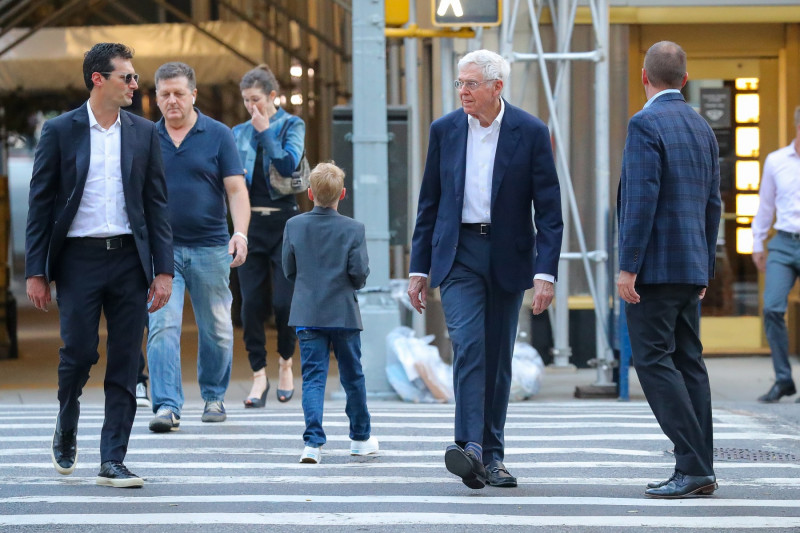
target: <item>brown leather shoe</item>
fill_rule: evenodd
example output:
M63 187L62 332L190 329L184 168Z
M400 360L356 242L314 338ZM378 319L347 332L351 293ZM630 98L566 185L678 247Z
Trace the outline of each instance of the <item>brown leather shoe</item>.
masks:
M491 462L486 466L487 476L487 481L490 486L501 487L517 487L517 479L509 473L507 469L501 461L496 460Z

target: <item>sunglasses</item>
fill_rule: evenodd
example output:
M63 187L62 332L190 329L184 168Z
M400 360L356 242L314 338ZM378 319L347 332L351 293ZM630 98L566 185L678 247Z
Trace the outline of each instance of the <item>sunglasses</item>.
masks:
M134 73L128 73L124 74L120 74L118 77L121 79L123 79L126 84L130 84L132 80L138 83L139 79L139 75ZM106 76L110 76L114 72L98 72L101 74Z

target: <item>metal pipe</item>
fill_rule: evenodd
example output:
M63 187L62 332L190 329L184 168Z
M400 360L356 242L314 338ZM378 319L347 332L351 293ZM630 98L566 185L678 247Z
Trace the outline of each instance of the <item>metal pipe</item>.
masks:
M454 44L451 38L440 39L440 64L441 86L441 91L443 114L446 114L454 109L454 91L453 87L454 75L454 67L453 63L454 53Z
M580 222L575 194L570 173L568 169L561 183L567 187L570 207L580 251L583 256L583 264L587 277L590 292L595 303L595 317L598 322L602 322L603 318L600 314L599 305L608 306L599 300L591 269L586 255L587 251L584 234ZM548 71L543 57L539 57L539 64L549 110L551 117L557 117L554 99L552 94ZM561 151L563 156L563 139L557 119L552 133L555 139L556 152ZM532 21L532 26L536 43L537 50L541 53L543 49L541 35L537 24ZM528 0L529 12L533 14L532 0ZM605 333L604 340L606 345L610 346L610 340Z
M567 60L558 63L557 83L554 94L557 99L555 103L556 113L551 115L550 120L551 130L554 125L560 133L556 155L556 165L560 176L569 176L570 132L570 124L571 110L569 94L571 77L570 64ZM558 281L555 287L556 306L555 311L555 328L553 332L554 345L552 351L554 367L569 367L572 354L569 338L569 312L568 301L570 285L570 266L568 261L560 259L558 266ZM562 56L570 48L569 39L571 35L567 13L567 0L558 0L556 35L557 46ZM572 208L568 197L569 193L568 189L561 187L562 212L564 213L563 222L562 250L568 253L570 246L570 212Z
M74 0L40 21L27 32L0 51L0 58L2 56L15 47L26 40L40 29L53 21L57 20L72 11L79 5L84 3L88 0Z
M609 85L610 81L609 64L609 43L608 0L593 0L589 3L597 8L593 11L597 21L596 30L598 50L603 59L595 64L595 159L596 163L595 190L595 236L596 248L610 250L609 235L610 216L609 211L610 198L609 167L610 138L609 121ZM610 327L608 302L610 297L608 264L607 260L597 262L595 269L595 278L597 285L597 296L601 305L595 304L598 309L595 335L596 339L597 379L595 386L608 386L613 384L613 372L611 364L614 358L610 343L604 341L610 337Z
M520 61L537 61L541 56L546 60L585 60L597 62L602 60L602 54L598 51L592 51L590 52L544 53L539 54L535 53L527 53L515 52L514 55L515 60Z
M269 5L279 13L283 15L286 19L295 23L304 31L314 36L319 42L337 53L347 61L352 59L350 55L344 49L333 42L325 35L311 26L299 17L293 15L284 7L273 0L266 0ZM228 3L227 0L217 0L221 3Z
M156 3L180 19L184 22L192 25L201 33L222 46L238 57L251 64L254 66L259 64L261 62L249 57L232 46L228 44L212 33L205 29L180 10L167 3L165 0L152 0Z
M405 102L408 109L409 146L409 168L408 177L409 183L408 204L409 221L416 221L418 192L421 186L422 163L420 139L425 138L421 129L421 114L419 100L418 49L418 42L416 38L411 37L404 39L405 63ZM421 313L412 313L412 325L416 336L421 337L426 334L426 318L425 311ZM409 0L409 26L416 24L416 0ZM414 223L408 225L407 243L411 241Z

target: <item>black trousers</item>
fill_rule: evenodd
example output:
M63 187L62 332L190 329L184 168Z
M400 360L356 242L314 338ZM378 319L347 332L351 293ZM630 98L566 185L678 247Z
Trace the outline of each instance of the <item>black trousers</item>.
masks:
M59 260L55 277L63 347L59 350L60 360L58 370L58 396L60 407L57 424L61 430L77 430L80 406L79 398L88 379L91 367L98 361L99 327L101 311L105 314L107 325L107 366L104 380L105 412L100 444L100 462L124 459L136 410L135 392L143 332L146 316L146 301L148 286L135 245L131 244L115 250L108 250L88 240L67 239Z
M288 219L296 213L274 212L265 216L254 212L251 216L248 234L248 254L246 262L237 269L242 300L242 310L243 336L251 368L254 372L266 367L266 342L265 323L268 317L269 305L267 298L271 282L272 304L278 335L277 350L283 359L290 359L294 353L297 339L294 328L288 325L294 285L284 276L281 261L284 227Z
M674 445L676 469L688 475L713 475L713 435L712 410L708 374L702 356L702 345L699 338L699 286L686 284L654 284L635 287L641 298L640 303L625 306L635 369L648 402L662 430Z

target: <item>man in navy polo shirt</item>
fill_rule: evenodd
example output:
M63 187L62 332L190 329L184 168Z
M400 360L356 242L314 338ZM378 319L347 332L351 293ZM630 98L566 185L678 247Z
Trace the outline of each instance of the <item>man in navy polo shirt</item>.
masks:
M198 327L198 381L205 404L202 422L223 422L226 417L223 401L230 380L233 346L233 331L231 317L232 296L229 287L230 268L243 265L247 254L247 236L250 208L241 162L230 128L206 116L193 106L197 91L194 70L184 63L174 62L162 65L155 73L156 102L164 117L157 123L166 176L170 221L173 227L175 276L173 283L173 296L167 306L150 316L147 349L154 417L148 426L152 432L166 432L178 428L184 399L181 381L180 344L184 291L188 289ZM234 230L232 238L228 233L225 199L227 193Z

